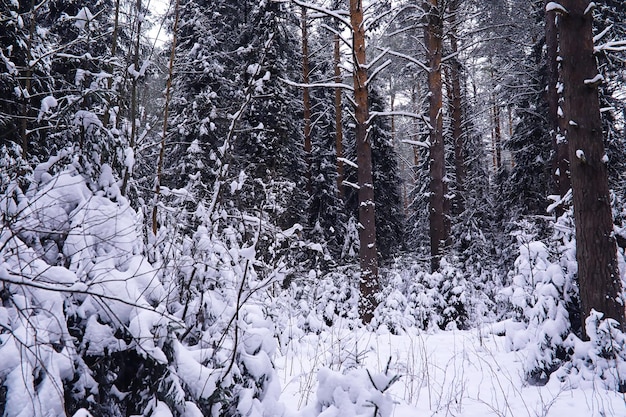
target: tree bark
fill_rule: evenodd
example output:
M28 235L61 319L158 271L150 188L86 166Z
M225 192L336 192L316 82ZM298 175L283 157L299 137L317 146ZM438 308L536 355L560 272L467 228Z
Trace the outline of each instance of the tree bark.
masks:
M442 93L442 75L441 71L442 53L443 21L441 15L439 0L424 0L424 7L426 11L425 42L429 64L428 82L429 90L429 115L431 128L430 137L430 210L429 215L431 250L431 268L433 272L438 270L442 251L441 247L447 239L445 223L445 213L444 209L445 189L444 177L445 173L445 154L443 134Z
M492 119L493 127L492 131L493 135L493 157L494 169L497 173L502 164L501 157L502 140L501 119L500 108L498 104L498 99L495 93L492 90ZM491 73L491 77L492 81L495 81L495 73L492 66ZM495 82L493 82L493 87L495 91Z
M356 128L356 144L358 169L359 225L359 239L360 243L359 254L361 268L359 310L362 321L367 324L372 320L374 311L377 305L376 295L379 289L378 280L374 194L371 151L371 144L367 137L369 113L368 107L367 75L365 41L365 28L363 20L363 8L361 0L350 0L350 15L353 39L354 75L353 73Z
M617 320L624 331L625 317L621 294L622 288L618 267L609 192L598 91L596 80L598 72L596 60L593 54L592 12L585 13L590 2L586 0L568 0L560 2L568 12L560 17L560 53L562 57L562 71L564 86L564 112L567 123L566 137L569 144L570 165L576 233L576 254L578 265L578 279L583 317L588 318L592 309L604 313L606 317Z
M311 180L311 154L312 150L311 135L311 104L310 93L308 85L310 81L310 68L309 61L308 40L307 9L303 6L301 10L302 30L302 58L303 82L305 85L303 88L304 125L304 146L307 169L306 178L307 176L307 190L310 194L312 189Z
M553 146L554 156L552 167L552 174L555 187L555 193L562 198L566 195L571 186L569 178L569 151L567 142L563 134L564 130L563 118L559 116L559 100L560 96L558 88L559 80L558 55L558 30L555 19L558 17L555 12L546 12L545 21L546 53L546 57L548 77L548 84L546 93L549 109L548 120L551 138ZM559 205L555 210L555 215L558 217L563 214L564 210L563 206ZM546 6L549 0L544 0Z
M456 182L455 212L460 215L464 210L464 200L463 195L465 188L465 168L464 141L462 125L462 108L461 85L461 65L456 55L452 60L450 66L451 101L452 115L452 135L454 150L454 159ZM458 20L457 16L458 10L458 0L454 0L449 4L450 16L450 45L453 56L458 53L458 45L457 28Z

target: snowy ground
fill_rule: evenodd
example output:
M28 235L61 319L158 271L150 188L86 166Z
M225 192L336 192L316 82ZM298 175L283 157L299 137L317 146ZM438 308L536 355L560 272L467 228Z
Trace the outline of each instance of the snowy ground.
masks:
M291 415L316 399L318 369L326 368L336 371L344 371L353 367L365 367L372 372L384 372L386 368L402 377L388 390L395 403L391 417L444 416L482 417L486 416L535 417L543 416L592 417L626 416L626 396L590 384L584 388L568 389L567 384L552 379L545 387L530 386L524 382L521 352L507 352L504 337L493 335L489 330L450 331L431 333L416 330L400 335L344 330L304 336L282 348L276 364L282 387L281 399L286 405ZM328 415L343 417L353 417L337 412Z

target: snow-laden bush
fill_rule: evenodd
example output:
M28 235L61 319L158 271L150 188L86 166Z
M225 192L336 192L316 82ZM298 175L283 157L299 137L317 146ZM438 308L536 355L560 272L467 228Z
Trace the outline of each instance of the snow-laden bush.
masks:
M554 374L562 381L566 381L570 387L576 388L587 381L599 381L601 385L611 390L615 390L623 393L626 392L626 335L620 329L619 323L612 319L603 319L603 314L593 310L585 322L585 330L589 340L583 341L573 334L569 335L565 342L566 349L570 355L568 361Z
M379 325L383 324L393 333L398 333L402 330L415 326L422 329L466 328L469 320L470 310L477 310L472 304L474 291L462 272L442 258L440 271L433 273L425 272L417 263L407 264L400 262L388 269L384 269L381 278L383 284L380 298L381 302L376 312L374 324Z
M318 386L316 400L300 412L300 417L345 417L349 416L360 417L391 417L393 409L393 398L385 392L398 380L398 376L391 376L387 373L372 374L366 369L358 369L352 370L345 374L339 373L323 367L318 373Z
M513 320L526 324L524 330L518 330L516 326L509 326L507 334L507 347L512 350L526 349L528 353L525 365L526 379L533 384L545 384L553 372L559 368L568 357L566 340L572 330L571 317L575 317L578 306L578 292L574 277L576 272L575 251L571 216L564 215L555 226L555 232L549 243L552 249L544 243L536 240L531 227L522 223L522 229L515 234L519 245L519 255L514 264L514 269L511 273L511 285L502 289L502 295L508 300L513 311Z
M141 219L121 194L110 169L103 165L99 180L92 182L82 175L80 165L63 155L37 166L26 191L12 178L3 179L0 201L0 279L2 283L0 315L0 358L0 391L4 404L3 416L86 415L124 416L129 415L176 416L224 415L243 416L282 415L282 406L277 402L280 391L271 360L276 346L274 328L263 309L265 289L272 274L257 275L254 247L241 245L236 227L201 224L193 236L185 237L173 227L164 231L150 252L154 262L148 262L140 231Z
M513 325L507 327L507 347L512 350L524 350L527 354L524 366L528 382L532 384L545 384L553 374L573 388L586 381L597 381L607 388L624 392L626 388L626 335L620 330L617 322L611 319L602 319L602 313L593 311L584 323L588 341L582 341L578 289L575 278L577 270L572 212L568 211L554 225L554 234L547 244L534 240L531 234L520 232L517 236L520 246L520 254L515 263L515 269L512 274L512 284L502 291L518 314L512 320L524 323L523 329Z

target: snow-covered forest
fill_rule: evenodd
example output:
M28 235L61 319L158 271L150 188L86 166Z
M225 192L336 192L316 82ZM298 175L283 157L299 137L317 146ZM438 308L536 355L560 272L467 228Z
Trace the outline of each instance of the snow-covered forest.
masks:
M620 0L169 0L1 0L0 7L0 411L2 417L211 417L411 417L416 416L601 417L626 415L626 3Z

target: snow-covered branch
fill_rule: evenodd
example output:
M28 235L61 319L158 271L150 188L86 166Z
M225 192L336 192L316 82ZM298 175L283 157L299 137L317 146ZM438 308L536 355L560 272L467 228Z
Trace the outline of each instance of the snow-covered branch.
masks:
M352 91L354 90L353 86L347 84L330 82L326 83L300 83L289 80L282 78L280 78L281 81L291 86L302 88L340 88Z
M297 0L292 0L293 3L299 6L319 12L334 18L349 28L351 27L351 22L344 16L348 15L347 11L333 10L328 9L318 5Z

